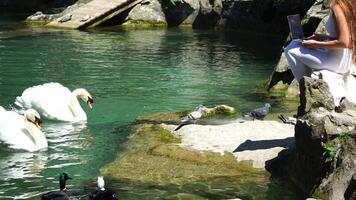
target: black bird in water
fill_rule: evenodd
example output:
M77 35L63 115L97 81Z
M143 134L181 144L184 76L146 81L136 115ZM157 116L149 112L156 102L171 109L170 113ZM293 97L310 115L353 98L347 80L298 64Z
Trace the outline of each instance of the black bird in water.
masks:
M175 131L179 130L182 126L186 125L191 122L195 122L196 121L202 117L202 113L207 109L205 106L201 105L200 104L197 108L196 106L196 110L181 118L180 123L174 131Z
M243 117L249 117L253 119L254 121L254 119L263 120L269 112L269 110L271 106L269 103L266 103L264 106L264 107L257 108L249 112L245 113L243 113Z
M102 176L99 176L97 179L97 189L89 194L89 199L92 200L117 200L117 198L115 192L112 191L104 188L105 184L104 180Z
M60 189L59 191L53 191L46 193L41 196L41 200L69 200L68 193L67 195L66 182L67 180L72 179L65 173L61 173L59 177L59 181Z

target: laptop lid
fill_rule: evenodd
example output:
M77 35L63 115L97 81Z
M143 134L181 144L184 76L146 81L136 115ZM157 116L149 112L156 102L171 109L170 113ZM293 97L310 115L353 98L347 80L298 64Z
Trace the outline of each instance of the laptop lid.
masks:
M292 39L300 39L304 38L304 35L301 22L300 15L298 14L294 14L296 15L289 15L287 16L290 32Z

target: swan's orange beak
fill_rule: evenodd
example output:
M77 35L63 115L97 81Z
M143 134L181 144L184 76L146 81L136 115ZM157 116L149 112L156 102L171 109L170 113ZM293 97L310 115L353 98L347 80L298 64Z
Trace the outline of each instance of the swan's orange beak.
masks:
M87 104L90 109L94 108L93 107L93 99L89 97L88 96Z
M41 125L42 121L38 118L36 116L34 123L36 127L40 129L41 127Z

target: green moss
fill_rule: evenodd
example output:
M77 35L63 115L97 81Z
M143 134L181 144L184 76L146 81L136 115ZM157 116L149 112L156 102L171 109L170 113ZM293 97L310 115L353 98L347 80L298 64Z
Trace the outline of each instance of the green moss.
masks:
M150 21L136 20L131 20L122 24L123 27L134 28L143 28L160 27L166 27L168 26L167 23L154 21Z
M326 162L329 162L333 160L336 154L336 150L333 145L334 144L329 143L327 144L326 145L325 150L323 154L325 156L326 160Z
M325 200L329 199L327 194L324 193L318 188L313 192L312 197L318 200Z
M304 19L303 18L301 22L302 26L303 26L309 23L309 18L305 18Z
M351 132L345 132L341 133L339 137L340 141L344 144L350 139L354 136L355 136L355 133Z
M125 179L143 182L154 182L158 184L168 184L172 183L176 184L185 183L207 179L215 177L223 177L246 176L245 180L256 176L269 177L264 175L264 171L254 169L248 166L239 164L236 159L232 154L228 153L221 155L217 153L209 152L200 152L180 147L177 143L179 140L167 134L171 134L158 125L144 124L140 124L135 126L135 131L126 145L124 153L120 154L115 161L105 166L101 170L101 174L119 180Z
M207 118L215 116L229 116L235 114L236 114L236 112L235 108L225 105L218 105L213 108L209 109L203 113L203 118Z
M136 118L136 123L149 123L158 124L162 123L175 124L179 124L180 122L181 117L182 117L194 111L193 108L192 110L188 110L177 112L157 113L151 115L145 116L140 116ZM215 116L229 116L237 114L235 108L225 105L219 105L212 108L210 108L204 112L203 113L203 117L201 118L209 118Z
M160 113L156 113L151 115L145 116L140 116L136 118L136 122L139 123L164 123L177 124L180 122L180 118L183 116L188 114L194 110L188 110L186 111L176 112Z
M167 143L178 143L180 140L176 138L172 135L172 133L167 130L157 126L155 126L157 130L156 131L160 134L160 138L162 142Z

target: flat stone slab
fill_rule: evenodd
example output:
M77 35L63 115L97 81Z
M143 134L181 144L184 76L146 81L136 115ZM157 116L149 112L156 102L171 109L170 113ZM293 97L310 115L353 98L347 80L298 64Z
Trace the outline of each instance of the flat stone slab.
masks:
M265 162L274 158L276 158L279 152L287 148L294 148L294 125L280 123L276 121L262 121L256 120L254 121L247 121L243 123L238 122L229 124L219 125L197 125L193 124L184 126L177 131L172 131L178 126L174 125L161 124L162 127L170 131L177 137L181 138L181 142L180 146L201 151L211 151L223 154L226 152L232 153L236 157L238 161L252 161L252 166L256 168L261 168L265 167Z
M141 2L143 0L92 0L86 4L68 13L62 17L54 20L46 25L48 26L76 29L96 26L103 22L108 20L126 10Z

